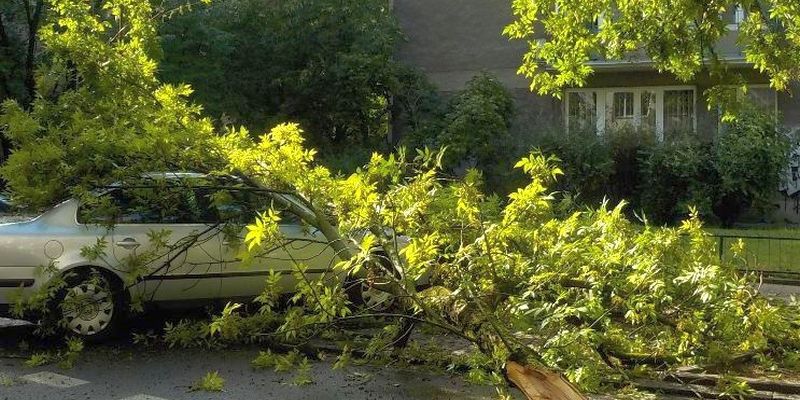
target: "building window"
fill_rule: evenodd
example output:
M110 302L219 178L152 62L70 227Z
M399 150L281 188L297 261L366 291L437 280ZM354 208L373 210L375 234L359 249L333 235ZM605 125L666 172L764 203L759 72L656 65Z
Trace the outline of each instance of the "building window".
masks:
M571 131L576 132L592 132L596 131L597 123L597 93L589 91L582 91L578 92L571 92L568 97L569 111L568 115L569 119L568 123Z
M762 86L751 86L747 89L746 97L749 102L762 111L768 113L776 113L777 105L777 98L775 90L766 85Z
M765 113L771 114L777 119L777 92L768 85L764 84L749 84L746 91L741 88L735 87L730 87L729 89L736 98L736 101L747 103L747 107L754 107L758 110ZM718 107L719 120L718 121L718 132L723 133L727 130L728 124L722 118L724 111L722 107Z
M614 118L618 120L632 120L634 115L634 92L618 92L614 94Z
M744 9L741 5L737 5L734 9L734 22L737 26L744 22L745 18L745 14Z
M648 90L643 90L641 93L641 108L640 127L643 131L655 133L656 131L656 93Z
M691 90L668 90L664 92L664 127L663 131L667 134L684 133L694 131L694 92Z
M688 86L678 87L609 88L583 89L572 89L567 91L566 100L566 117L567 131L572 132L589 130L602 135L604 131L627 126L653 133L659 140L663 140L665 132L670 135L678 131L685 132L693 132L696 124L695 97L695 88Z
M744 8L740 5L736 5L732 11L732 15L728 13L729 22L727 26L728 30L733 31L738 31L739 27L745 20L746 14Z

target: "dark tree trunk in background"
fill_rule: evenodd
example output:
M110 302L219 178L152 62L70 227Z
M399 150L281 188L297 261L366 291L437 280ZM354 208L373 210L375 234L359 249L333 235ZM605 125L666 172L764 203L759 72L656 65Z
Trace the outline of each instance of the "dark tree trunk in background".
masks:
M41 20L45 0L40 0L36 1L35 6L31 4L30 0L24 0L24 6L26 17L28 38L27 43L26 56L24 70L24 83L26 91L25 107L30 106L35 96L36 85L35 82L35 62L38 30Z
M0 54L4 54L6 48L6 51L10 51L11 45L10 40L6 31L5 24L2 13L0 13ZM0 100L11 95L10 90L7 79L8 77L4 74L0 74ZM0 158L2 155L0 153Z
M0 13L0 54L4 54L11 49L11 43L6 30L2 13ZM0 100L11 96L11 90L9 86L8 77L6 74L0 74ZM4 134L0 133L0 165L4 164L6 157L8 156L9 144ZM0 179L0 189L5 189L5 182Z

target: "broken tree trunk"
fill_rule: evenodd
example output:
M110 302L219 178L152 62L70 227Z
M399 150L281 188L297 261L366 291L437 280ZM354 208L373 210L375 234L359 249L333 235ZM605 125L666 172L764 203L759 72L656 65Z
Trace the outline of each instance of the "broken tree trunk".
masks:
M587 400L587 398L580 393L575 386L568 381L560 374L543 369L525 366L513 361L508 361L506 365L506 377L530 400Z

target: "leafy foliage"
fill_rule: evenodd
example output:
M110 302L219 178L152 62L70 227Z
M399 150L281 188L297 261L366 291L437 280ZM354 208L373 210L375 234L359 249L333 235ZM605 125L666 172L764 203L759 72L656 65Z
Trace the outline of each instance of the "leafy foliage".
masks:
M719 181L713 207L715 213L724 222L730 224L746 207L766 208L780 183L780 172L787 165L791 142L785 131L777 123L773 115L749 109L741 112L735 122L731 123L719 139L714 149L715 167Z
M46 17L48 6L48 0L23 1L19 0L5 0L0 3L0 100L12 98L26 105L33 101L35 94L34 70L36 63L41 57L38 41L38 31Z
M160 31L165 51L162 76L168 82L189 82L198 90L196 98L214 117L222 117L223 122L242 124L258 130L287 120L300 121L313 132L315 144L356 141L366 145L387 136L390 97L397 95L406 70L393 59L395 46L402 37L386 0L311 1L307 0L280 1L236 0L217 3L207 8L199 8L166 22Z
M42 352L32 354L24 363L27 368L32 368L38 367L52 363L57 362L59 367L63 369L72 369L82 353L84 349L84 344L82 340L78 338L66 338L66 349L55 352Z
M457 163L470 158L475 159L480 166L485 167L491 162L499 160L502 153L502 144L508 140L509 130L513 113L513 102L510 95L496 78L486 73L482 73L471 79L467 84L464 90L454 97L450 104L450 110L445 116L445 127L438 140L441 145L449 147L446 157L451 163Z
M587 389L596 390L625 366L654 359L671 365L689 363L724 365L742 353L770 353L776 351L775 340L790 350L800 343L792 327L796 323L790 307L770 303L754 291L752 277L738 273L736 265L721 264L695 213L678 228L664 229L638 226L624 218L622 205L575 213L558 218L548 188L561 173L552 160L535 153L516 164L531 178L530 183L511 195L505 209L480 192L477 175L468 174L466 180L449 183L436 178L441 171L436 156L422 151L416 159L374 157L367 167L346 178L334 178L312 164L312 155L303 149L298 127L282 126L263 137L257 152L236 137L223 139L229 147L234 138L240 147L226 149L236 169L264 182L289 184L313 210L323 209L336 218L337 231L328 238L351 237L348 232L369 231L338 267L347 271L356 270L367 258L371 247L378 245L388 250L390 259L399 266L394 279L398 296L409 299L409 312L419 319L476 342L498 370L509 357L565 370L569 378ZM324 312L308 310L304 317L292 316L288 319L303 322L284 325L277 332L337 322L329 317L341 308L329 299L320 303ZM419 276L435 276L434 287L418 293L414 283ZM288 169L265 161L280 154L296 167ZM409 238L409 245L398 250L393 245L400 231ZM301 287L301 298L320 300ZM520 334L530 335L530 340L519 340ZM296 174L296 168L305 168L306 174ZM305 214L313 222L314 213Z
M658 221L670 221L690 204L695 205L708 215L712 212L723 224L730 225L747 209L764 211L776 192L781 178L781 172L787 163L791 140L779 126L773 115L746 108L735 121L729 124L715 143L703 143L691 137L687 137L658 146L645 158L645 181L648 185L642 189L642 204L645 210Z
M662 143L656 143L652 133L623 129L610 130L599 136L592 134L567 134L560 132L543 136L536 145L545 152L559 156L566 176L554 187L562 192L571 205L597 205L605 198L615 202L626 200L632 204L631 211L643 211L646 217L657 223L673 223L686 216L690 206L697 207L701 215L731 225L745 210L764 211L776 192L780 182L781 172L788 161L790 138L780 127L774 115L762 112L744 103L736 119L724 125L724 130L714 142L704 141L694 134L688 133L675 135Z
M39 99L30 113L8 102L2 117L9 133L20 145L20 155L4 169L16 197L37 207L67 192L49 184L51 178L84 189L92 183L135 177L147 168L189 169L238 176L249 185L274 194L254 218L245 244L252 253L283 244L278 223L283 212L291 212L323 234L339 259L333 270L312 279L304 263L294 262L292 276L297 285L287 305L279 304L276 273L269 277L250 317L241 311L246 307L230 303L211 323L179 322L164 332L169 345L212 346L230 341L277 341L296 345L316 336L341 333L343 324L378 318L390 319L385 329L365 346L364 353L380 358L401 341L411 322L426 323L475 343L484 357L479 362L493 373L480 377L501 385L504 366L508 359L558 369L586 390L599 390L611 379L622 379L630 366L654 361L656 365L696 364L726 367L748 353L765 362L795 358L800 345L797 304L772 303L758 294L752 276L740 273L736 263L721 263L695 212L677 228L664 229L633 223L624 217L624 203L561 215L550 192L563 172L555 159L535 151L515 164L527 177L526 185L508 196L506 204L482 191L481 175L471 169L460 179L445 178L444 153L421 149L410 155L403 151L389 155L373 154L367 165L344 177L318 164L316 151L309 148L299 124L281 123L257 138L245 129L229 129L217 136L210 122L199 115L199 108L184 101L189 87L161 85L155 76L154 33L148 4L120 0L104 3L107 9L99 15L79 0L59 0L54 24L46 28L43 41L54 49L56 67L61 59L73 62L81 83L55 100ZM352 304L344 282L373 284L378 281L397 303L396 310L381 313ZM296 384L308 383L308 362L261 354L256 365L286 368L301 365ZM197 386L222 390L223 379L210 372ZM84 249L83 255L99 257L106 242L98 240L97 247ZM506 109L503 101L483 103L502 116ZM494 98L495 92L478 84L477 97ZM503 119L491 115L484 121L501 128ZM162 235L154 231L150 240L163 245ZM461 127L473 126L468 114L463 116ZM135 260L134 268L148 264L146 258ZM417 284L423 279L432 287L422 290Z
M653 61L658 71L671 73L683 81L688 81L706 67L715 75L724 77L729 74L720 55L714 48L720 39L728 33L728 19L736 6L742 6L747 16L738 29L737 43L742 47L745 58L757 70L767 74L773 87L779 90L786 89L791 81L800 79L800 34L800 13L792 0L754 1L727 0L700 2L673 2L665 0L652 0L618 1L512 0L514 20L503 32L512 39L523 40L529 45L519 72L532 80L532 88L543 94L558 94L562 88L584 86L594 69L588 62L595 59L623 60L630 56L645 56ZM552 70L544 69L543 65L551 66Z
M81 85L54 99L42 95L36 99L30 112L25 111L15 102L10 100L3 103L0 124L5 126L5 133L17 149L0 171L18 202L36 208L47 206L67 196L69 190L78 195L103 183L107 184L126 176L136 176L136 172L125 170L138 163L139 172L200 167L189 160L201 160L204 150L201 143L214 133L210 120L199 118L200 108L184 101L192 90L187 86L160 85L155 76L156 65L152 58L157 49L157 39L150 17L151 9L147 3L123 1L104 2L102 10L93 11L89 4L70 1L54 1L52 5L55 13L54 22L42 28L41 38L53 57L51 69L55 74L68 64L80 78ZM67 74L52 84L62 84L73 75ZM45 93L51 89L42 81L39 91Z
M575 200L589 204L599 204L607 196L613 195L609 189L615 167L615 163L611 153L611 147L606 141L594 134L590 133L562 134L564 132L543 136L537 145L543 152L556 155L560 160L565 173L564 179L559 180L557 187L560 191L576 196Z
M45 365L50 362L50 356L45 353L36 353L31 355L31 357L25 361L25 366L31 368L39 367L40 366Z
M510 130L514 109L512 96L495 77L485 72L474 76L467 84L464 90L456 94L449 102L444 111L440 111L437 118L436 109L432 105L418 125L408 136L406 143L415 147L447 148L444 159L445 167L452 172L463 175L466 169L476 167L486 174L489 185L492 189L502 189L502 183L511 166L508 152L510 141Z
M308 358L303 356L296 350L290 352L286 354L276 354L269 350L260 352L258 356L251 363L254 369L272 369L276 372L288 372L296 369L296 371L293 383L297 385L303 385L313 383L310 375L311 365Z
M677 217L686 213L690 205L697 207L706 215L710 214L716 173L711 155L711 144L701 141L692 135L687 134L653 147L651 152L644 154L643 183L641 190L641 203L646 215L659 223L672 223Z
M562 192L567 208L584 205L594 206L601 203L605 198L612 202L629 201L635 210L640 206L639 195L646 190L649 183L645 182L643 156L652 152L656 140L651 132L637 130L625 127L608 130L601 135L583 132L572 133L568 134L562 131L548 132L538 138L535 144L543 153L556 155L561 161L560 165L566 174L557 182L555 188Z

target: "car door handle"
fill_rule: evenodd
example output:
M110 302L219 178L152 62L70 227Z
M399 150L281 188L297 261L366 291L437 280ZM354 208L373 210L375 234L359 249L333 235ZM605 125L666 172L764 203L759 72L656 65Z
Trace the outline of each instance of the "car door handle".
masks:
M138 248L140 245L135 239L131 238L126 238L122 240L115 242L115 245L119 247L123 248L127 250L132 250Z

